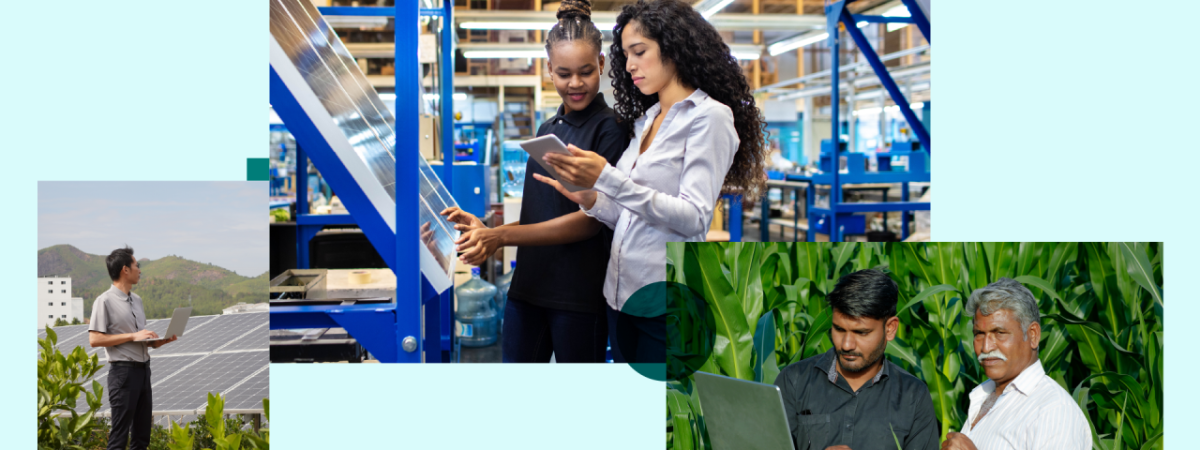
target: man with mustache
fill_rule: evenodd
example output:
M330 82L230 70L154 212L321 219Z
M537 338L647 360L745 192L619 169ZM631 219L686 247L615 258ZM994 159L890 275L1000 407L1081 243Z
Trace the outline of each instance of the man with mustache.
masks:
M931 450L937 448L939 434L930 393L924 383L883 357L887 343L895 337L900 322L896 317L898 286L888 275L878 270L863 270L842 277L826 298L833 310L830 336L834 347L827 352L784 367L774 383L780 388L793 440L798 450L849 450L896 449L898 441L904 450Z
M968 420L961 433L950 432L942 445L942 450L968 450L1045 449L1086 450L1092 447L1088 421L1069 393L1044 372L1037 353L1041 335L1038 304L1031 292L1017 281L1005 278L972 292L963 312L973 316L974 350L989 379L971 392Z

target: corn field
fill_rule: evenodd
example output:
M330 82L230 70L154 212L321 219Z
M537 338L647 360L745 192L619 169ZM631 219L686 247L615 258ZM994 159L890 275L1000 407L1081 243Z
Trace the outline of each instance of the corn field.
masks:
M863 269L882 269L900 285L898 337L887 344L886 357L928 384L943 440L948 432L962 430L969 405L968 392L988 379L974 355L971 317L962 311L969 293L1003 277L1014 278L1032 291L1039 302L1043 332L1038 354L1047 374L1071 394L1089 419L1095 450L1163 448L1163 354L1162 243L669 243L668 248L668 281L683 283L703 295L714 321L714 346L701 371L772 384L782 367L831 349L829 333L832 313L824 298L841 276ZM667 383L667 447L671 449L709 449L701 406L689 378Z

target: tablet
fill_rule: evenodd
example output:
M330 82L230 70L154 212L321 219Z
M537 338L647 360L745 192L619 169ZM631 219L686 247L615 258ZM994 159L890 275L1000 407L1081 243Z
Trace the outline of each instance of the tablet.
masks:
M571 154L564 144L553 133L548 135L522 142L520 145L529 155L569 192L576 192L588 189L580 187L567 182L560 178L556 172L553 166L547 163L542 159L545 154L550 153L558 153L570 156Z

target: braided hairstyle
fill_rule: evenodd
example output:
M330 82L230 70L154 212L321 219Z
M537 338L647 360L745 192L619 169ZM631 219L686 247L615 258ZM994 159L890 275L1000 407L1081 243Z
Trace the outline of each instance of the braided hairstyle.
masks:
M602 50L602 35L600 31L591 20L591 8L592 2L588 0L562 0L557 14L558 22L547 34L545 47L548 53L557 43L581 39L591 44L599 54Z
M613 108L622 123L626 124L632 137L632 123L659 100L657 94L645 95L634 85L630 73L625 70L627 59L623 49L621 35L625 27L636 20L638 33L658 43L662 57L672 63L683 84L701 90L731 109L740 142L731 167L723 182L722 193L742 194L747 200L759 198L765 187L765 163L769 149L764 142L765 124L740 65L715 28L689 4L679 0L639 0L633 4L626 4L619 13L610 50L610 73L615 101Z

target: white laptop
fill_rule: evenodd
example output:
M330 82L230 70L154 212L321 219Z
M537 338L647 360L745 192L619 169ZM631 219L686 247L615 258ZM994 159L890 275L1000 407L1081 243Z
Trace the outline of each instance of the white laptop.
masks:
M175 309L168 327L165 333L159 335L159 338L153 339L140 340L136 342L153 342L166 340L174 336L182 337L189 317L192 310L192 307L181 307Z

